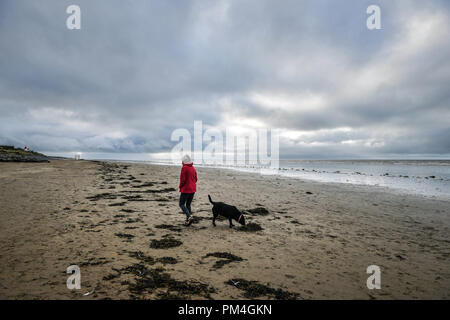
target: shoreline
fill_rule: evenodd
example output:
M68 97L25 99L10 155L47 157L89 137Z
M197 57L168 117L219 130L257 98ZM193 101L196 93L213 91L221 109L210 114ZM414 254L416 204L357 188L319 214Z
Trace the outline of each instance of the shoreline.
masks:
M367 188L367 191L393 193L399 196L409 196L435 200L450 201L450 196L446 196L439 194L433 195L415 192L415 193L410 190L398 187L384 186L379 185L348 182L322 181L318 179L308 178L297 176L284 175L279 173L267 174L262 174L256 171L247 170L246 168L221 167L198 165L197 168L216 170L227 170L239 173L269 177L275 177L281 179L289 179L302 181L304 183L316 183L324 185L336 186L338 188L342 186L348 186L358 188ZM170 163L155 163L147 161L129 160L83 160L86 161L93 161L132 164L142 164L174 167L178 167L178 165ZM281 169L278 169L278 172L285 172ZM443 160L434 160L437 161L445 161ZM352 159L347 161L353 161ZM421 159L416 161L422 161Z
M178 187L179 167L124 162L55 160L50 163L23 164L1 163L0 218L0 297L4 299L162 299L177 297L200 299L294 298L299 299L449 299L450 275L448 259L450 217L448 213L449 201L377 191L344 184L335 185L290 178L258 175L214 168L198 168L199 182L192 209L197 220L190 228L183 227L184 218L178 207ZM261 232L242 232L237 228L229 229L227 221L218 221L215 229L211 224L211 206L206 198L209 193L215 201L224 201L246 211L262 207L268 210L268 215L246 213L246 219L261 226ZM366 267L372 264L380 265L382 272L382 290L366 289ZM70 291L65 286L68 275L64 272L70 264L80 265L83 289ZM256 281L269 296L258 296L245 290L246 281ZM156 279L165 279L150 289L144 286ZM282 290L283 295L275 296L267 289ZM241 279L241 287L232 284L235 279ZM82 294L95 290L88 297Z

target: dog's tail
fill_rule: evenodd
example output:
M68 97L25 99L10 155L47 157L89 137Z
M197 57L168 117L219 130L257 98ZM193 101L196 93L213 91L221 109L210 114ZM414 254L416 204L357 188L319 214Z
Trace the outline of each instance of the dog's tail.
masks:
M215 204L212 200L210 195L208 195L208 196L210 203L214 205Z

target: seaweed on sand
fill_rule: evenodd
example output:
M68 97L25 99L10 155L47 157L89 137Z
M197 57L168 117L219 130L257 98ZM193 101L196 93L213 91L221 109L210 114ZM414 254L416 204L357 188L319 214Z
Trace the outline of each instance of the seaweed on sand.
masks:
M154 264L155 262L154 258L150 256L145 255L143 252L139 251L129 252L129 256L137 259L141 261L142 262L149 264Z
M164 257L158 258L156 261L163 264L174 264L178 263L178 260L175 258L166 256Z
M144 182L144 183L137 185L132 186L132 188L138 188L147 187L151 187L155 185L155 183L153 182Z
M294 300L298 298L298 294L282 290L283 289L276 289L272 288L267 285L263 285L256 281L251 281L239 278L235 279L231 279L224 283L235 286L239 289L244 290L244 297L251 299L259 297L270 297L279 300Z
M129 209L121 209L120 211L128 213L133 213L137 211L130 209Z
M161 225L156 225L155 228L162 229L164 229L176 232L180 232L181 230L181 228L173 225L163 224L159 224Z
M153 257L145 255L143 252L139 251L129 252L129 256L137 259L143 263L150 265L153 265L158 262L164 264L175 264L179 262L176 258L170 257L167 256L155 259Z
M110 193L102 193L100 194L95 195L91 196L89 196L85 199L89 199L91 201L97 201L103 199L112 200L117 198L117 195Z
M143 191L143 193L159 193L172 192L177 190L173 188L163 188L165 189L156 190L150 189Z
M215 253L210 253L206 254L203 258L212 257L220 258L221 260L216 261L214 265L213 264L213 268L217 269L221 268L226 264L233 262L243 261L243 259L242 258L227 252L213 252Z
M169 199L165 198L158 198L151 201L163 202L166 202L171 201Z
M134 235L122 233L118 233L114 234L118 237L123 238L125 238L129 240L135 237Z
M166 249L176 247L182 245L183 242L177 239L171 238L172 237L168 237L160 240L155 240L157 239L152 240L150 247L156 249Z
M132 195L128 196L123 196L122 198L126 200L130 200L142 198L142 196L140 195Z
M142 222L142 219L140 218L136 218L134 219L130 218L128 219L123 223L133 223Z
M133 265L125 269L136 275L135 279L135 283L128 283L130 292L135 294L152 293L157 289L165 288L166 290L165 296L174 292L179 296L186 296L195 295L202 296L206 298L210 298L210 294L215 292L215 289L204 283L194 280L184 281L180 281L172 278L170 274L166 273L163 268L148 269L142 265Z
M105 257L101 257L97 259L95 258L89 258L88 261L82 262L78 264L81 267L90 266L94 266L101 265L109 263L109 262ZM75 264L77 263L73 263L71 264Z
M112 207L115 206L123 206L127 203L125 202L120 202L118 203L113 203L108 205Z
M264 216L269 214L269 212L266 208L262 207L256 207L258 208L250 209L249 209L245 211L253 215L259 215Z
M107 280L108 281L119 277L121 275L119 274L112 274L112 273L108 275L103 277L103 280Z
M247 223L246 225L241 227L237 229L238 231L253 232L264 230L263 229L259 224L255 223Z
M121 276L121 270L113 268L112 269L117 273L110 273L110 274L103 277L103 280L111 280L117 278Z
M131 195L127 196L123 196L122 199L130 201L148 201L144 199L143 199L141 195Z
M187 298L186 296L179 294L175 293L171 293L168 289L166 292L161 292L157 294L158 299L161 300L186 300Z
M126 267L121 270L124 273L128 273L133 274L137 276L141 276L145 274L143 273L146 273L148 269L147 268L143 263L138 263Z

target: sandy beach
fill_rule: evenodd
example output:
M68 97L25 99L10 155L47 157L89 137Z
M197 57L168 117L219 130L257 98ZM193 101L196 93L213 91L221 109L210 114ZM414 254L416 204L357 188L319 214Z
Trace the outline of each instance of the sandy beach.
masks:
M193 201L193 210L196 220L190 227L183 226L184 216L178 206L178 183L180 168L136 163L54 160L49 163L0 163L0 299L166 299L177 298L202 299L450 299L450 201L393 193L386 189L352 185L319 183L297 179L266 176L223 169L198 168L198 190ZM246 211L246 220L262 227L260 231L242 230L237 225L231 230L226 220L218 221L216 228L211 225L211 205L207 199L209 193L215 201L224 201ZM81 271L81 290L70 290L66 288L67 266L78 265ZM378 265L381 269L381 290L369 290L366 286L368 265Z

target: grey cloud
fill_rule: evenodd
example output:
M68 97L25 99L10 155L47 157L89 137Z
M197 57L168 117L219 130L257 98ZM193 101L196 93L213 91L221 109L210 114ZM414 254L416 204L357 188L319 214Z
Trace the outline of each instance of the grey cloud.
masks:
M234 114L245 118L262 120L268 127L311 132L307 138L282 140L282 156L326 157L331 154L337 157L378 157L401 154L421 154L449 155L450 99L447 86L450 81L448 25L438 32L434 44L422 52L413 52L402 61L393 58L414 13L424 13L449 18L449 4L445 1L378 1L382 10L383 30L367 31L365 10L372 1L348 1L337 4L332 1L181 1L77 1L82 9L82 30L70 31L65 28L66 8L72 1L45 0L37 2L5 1L0 2L0 143L25 144L42 151L143 152L159 152L171 149L170 133L177 127L191 128L195 119L210 125L220 125L227 115ZM268 108L249 98L254 93L282 93L288 96L306 92L326 98L327 106L322 108ZM358 77L366 67L392 65L396 72L394 80L373 82L374 89L365 93L357 89L351 92L352 76ZM346 140L384 142L376 147L342 144ZM333 129L350 127L352 132L341 132ZM319 146L305 144L319 142Z

